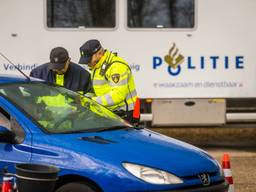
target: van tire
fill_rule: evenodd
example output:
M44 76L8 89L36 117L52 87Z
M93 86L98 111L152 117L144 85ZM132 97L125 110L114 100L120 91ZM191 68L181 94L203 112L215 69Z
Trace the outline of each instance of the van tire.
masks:
M94 187L92 187L86 183L82 182L71 182L73 183L68 183L58 188L55 192L98 192L92 188Z

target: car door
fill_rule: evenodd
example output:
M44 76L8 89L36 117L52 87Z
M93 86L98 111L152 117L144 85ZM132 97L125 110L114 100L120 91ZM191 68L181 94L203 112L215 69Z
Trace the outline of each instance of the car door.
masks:
M15 164L20 163L26 163L30 161L31 157L31 134L28 125L32 122L24 115L22 111L18 110L15 105L11 103L4 98L0 96L0 125L10 130L15 136L16 143L5 142L1 141L0 144L0 172L5 168L10 172L14 172L15 168Z

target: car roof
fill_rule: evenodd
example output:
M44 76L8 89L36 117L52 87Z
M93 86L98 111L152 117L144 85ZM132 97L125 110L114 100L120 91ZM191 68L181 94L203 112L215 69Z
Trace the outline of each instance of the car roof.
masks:
M11 83L18 83L29 82L29 80L24 76L20 75L0 74L0 84ZM42 80L34 78L30 78L30 81L34 82L38 82L42 81Z

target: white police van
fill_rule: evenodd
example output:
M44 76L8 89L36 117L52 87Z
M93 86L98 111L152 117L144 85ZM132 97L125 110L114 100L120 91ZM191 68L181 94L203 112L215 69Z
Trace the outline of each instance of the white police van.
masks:
M256 108L250 103L256 95L256 73L255 56L256 44L255 40L256 28L255 18L256 0L250 0L28 0L24 1L16 0L0 0L0 51L16 63L18 67L28 74L31 69L40 64L49 61L49 51L56 46L62 46L68 49L73 61L77 62L79 58L79 48L86 40L94 38L99 39L104 47L117 52L129 62L135 76L138 93L142 101L143 112L142 119L148 121L152 121L153 125L159 126L182 125L204 125L223 124L234 121L252 121L256 118L253 112ZM17 73L16 69L2 58L0 58L0 73ZM247 112L242 114L236 112Z

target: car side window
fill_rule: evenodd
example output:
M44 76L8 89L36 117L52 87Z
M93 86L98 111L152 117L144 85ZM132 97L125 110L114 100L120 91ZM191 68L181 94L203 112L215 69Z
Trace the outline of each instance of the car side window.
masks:
M15 141L18 143L22 143L25 137L25 133L23 129L18 123L16 119L7 112L7 111L0 107L0 125L4 127L5 127L11 131L15 134Z
M11 125L11 129L14 134L15 134L15 141L18 143L22 143L25 137L25 133L23 129L19 124L15 118L11 116L11 121L10 119Z
M10 116L6 111L1 108L0 109L0 126L6 127L7 129L11 130L11 127Z

